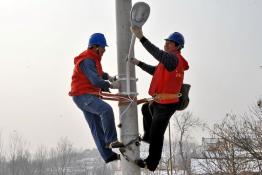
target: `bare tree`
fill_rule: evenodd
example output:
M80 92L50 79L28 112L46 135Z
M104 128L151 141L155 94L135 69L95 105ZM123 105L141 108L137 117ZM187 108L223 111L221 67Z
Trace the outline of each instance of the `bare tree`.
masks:
M7 174L6 165L6 161L3 149L4 145L3 143L1 131L0 134L0 175L5 174Z
M175 155L174 157L175 153L175 150L173 146L174 146L173 144L173 140L170 139L169 141L165 140L163 146L162 156L160 161L158 169L164 171L166 171L167 175L171 175L171 168L174 173L174 170L173 165L175 164L174 161ZM174 149L172 150L171 151L170 153L170 148L171 149ZM175 145L177 145L176 143Z
M48 152L45 146L42 145L38 147L35 153L34 158L34 159L32 167L34 171L34 174L37 175L46 175L47 173L47 158Z
M16 134L18 133L14 132L13 135L10 136L9 145L9 156L10 164L9 162L10 173L13 175L17 174L16 165L16 161L18 149L20 142L21 144L21 138Z
M53 167L53 171L55 171L57 175L67 175L70 170L70 167L72 163L72 161L75 155L75 152L73 148L73 144L66 138L62 138L58 143L56 149L52 149L50 153L50 157L52 161Z
M224 139L229 141L233 143L238 147L246 151L247 152L255 159L259 162L261 162L262 158L262 129L261 127L262 123L261 112L260 114L255 110L256 111L251 110L254 112L255 116L251 114L253 113L245 114L241 117L237 118L238 117L234 114L228 114L224 121L213 130L213 133ZM260 165L260 169L261 171L261 167Z
M188 173L186 174L190 174L190 154L189 154L191 151L186 150L186 142L188 142L189 135L189 131L193 128L201 126L201 123L199 119L197 118L193 118L193 116L191 112L184 112L177 115L175 115L174 120L175 124L175 128L177 128L177 130L179 137L178 141L179 149L179 153L182 161L182 165L183 169Z
M27 146L27 142L20 136L19 136L17 132L13 132L10 137L9 146L9 168L10 174L15 175L30 175L32 174L31 169L31 154L28 149Z
M217 150L213 152L205 152L204 156L209 159L209 164L211 162L217 170L234 174L251 170L256 170L262 172L261 162L262 160L262 131L261 127L262 121L262 113L260 108L254 105L247 114L237 116L236 114L228 114L223 121L219 124L215 124L211 130L210 128L211 135L215 136L223 140L220 144ZM212 167L209 165L209 169Z
M6 152L6 155L3 155L3 142L0 136L0 175L73 175L71 174L80 175L90 175L99 174L112 175L112 167L106 165L102 159L101 159L97 150L83 151L78 152L77 150L73 148L73 144L66 138L61 138L56 147L48 151L45 146L39 146L35 153L31 157L31 153L27 150L27 143L22 137L17 134L17 132L13 132L9 138L8 152Z
M211 147L209 147L202 152L203 156L202 163L200 160L200 165L204 172L208 174L220 174L237 175L241 173L247 173L247 170L249 170L253 168L253 164L248 163L250 162L250 161L246 154L232 143L222 139L218 139L217 143Z

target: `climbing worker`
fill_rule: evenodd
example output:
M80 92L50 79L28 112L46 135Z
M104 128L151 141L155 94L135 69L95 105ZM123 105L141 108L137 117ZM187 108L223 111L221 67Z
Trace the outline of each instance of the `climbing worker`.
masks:
M74 68L72 77L71 88L69 95L72 96L73 100L78 107L84 114L86 120L89 126L96 145L101 156L106 163L116 160L120 160L120 155L112 151L112 148L116 148L124 146L121 142L118 141L114 118L114 114L111 106L99 97L99 92L104 91L109 92L109 88L114 89L119 89L119 82L113 78L103 71L102 67L101 62L102 57L105 51L107 44L105 37L102 33L93 33L89 39L88 48L79 55L74 58ZM111 83L107 81L107 80L111 80Z
M170 119L177 109L179 104L179 95L181 87L183 83L184 71L189 69L188 63L181 54L181 50L184 46L184 39L183 35L178 32L174 32L167 38L165 40L164 50L161 50L153 44L144 36L141 28L136 26L132 26L131 29L132 33L139 39L145 49L159 62L157 66L152 66L145 63L134 58L130 59L132 63L138 66L143 70L152 75L153 75L149 89L149 93L154 99L152 102L146 103L141 107L143 118L143 123L144 133L142 140L149 143L149 154L147 158L143 160L138 158L135 162L139 167L148 169L153 172L157 167L161 158L164 136L164 134Z

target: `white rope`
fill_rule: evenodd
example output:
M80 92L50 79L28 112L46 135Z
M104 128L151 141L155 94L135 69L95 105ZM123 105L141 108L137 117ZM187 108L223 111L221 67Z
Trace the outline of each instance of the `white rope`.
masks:
M128 95L130 102L123 112L120 114L120 118L122 119L122 118L129 109L134 101L136 100L133 100L137 97L135 95L133 99L129 96Z
M130 61L131 57L135 56L133 55L135 40L136 40L136 36L133 34L132 35L131 42L130 44L129 51L126 63L126 88L128 96L130 93Z

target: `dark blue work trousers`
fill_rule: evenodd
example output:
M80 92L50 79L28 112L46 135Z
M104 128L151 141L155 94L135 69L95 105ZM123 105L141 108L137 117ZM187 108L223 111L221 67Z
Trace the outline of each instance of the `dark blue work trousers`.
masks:
M110 149L106 148L106 145L110 144L112 142L117 141L117 134L115 125L114 114L111 106L107 103L102 100L98 97L94 95L88 94L84 94L86 95L74 96L73 99L75 103L82 111L88 124L90 129L96 145L100 154L105 161L109 158L114 154L116 154Z

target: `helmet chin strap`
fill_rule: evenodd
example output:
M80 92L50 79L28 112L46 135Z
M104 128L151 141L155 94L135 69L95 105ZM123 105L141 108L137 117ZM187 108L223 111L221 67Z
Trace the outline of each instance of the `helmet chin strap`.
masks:
M100 48L96 47L95 51L99 56L100 54L99 49Z
M182 49L183 47L180 45L176 47L176 51L178 51Z

